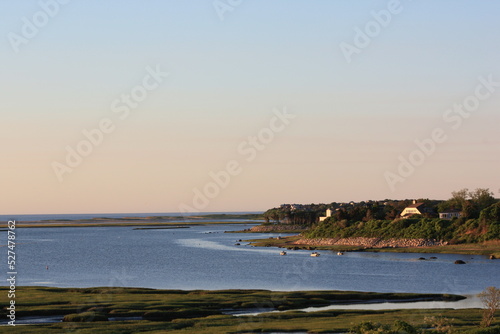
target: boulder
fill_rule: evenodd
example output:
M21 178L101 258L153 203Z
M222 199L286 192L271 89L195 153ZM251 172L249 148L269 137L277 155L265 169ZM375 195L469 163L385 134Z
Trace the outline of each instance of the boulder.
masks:
M461 260L457 260L453 263L458 264L465 264L467 263Z

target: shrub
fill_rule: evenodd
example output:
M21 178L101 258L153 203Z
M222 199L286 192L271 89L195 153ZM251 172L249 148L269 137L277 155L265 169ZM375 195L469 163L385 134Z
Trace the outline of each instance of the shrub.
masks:
M483 314L483 318L481 323L482 327L489 327L493 321L495 316L496 311L500 308L500 289L493 287L488 287L481 293L478 296L481 300L484 309Z
M412 326L406 322L400 320L396 320L394 323L393 327L396 332L401 333L413 334L417 334L417 329L416 329Z
M96 312L91 311L87 311L89 312L85 312L76 314L69 314L65 316L64 315L63 322L91 322L104 321L108 321L108 317L104 314Z
M366 321L354 326L349 330L349 333L363 334L380 333L390 333L390 328L387 326L382 325L379 323L374 323L370 321Z

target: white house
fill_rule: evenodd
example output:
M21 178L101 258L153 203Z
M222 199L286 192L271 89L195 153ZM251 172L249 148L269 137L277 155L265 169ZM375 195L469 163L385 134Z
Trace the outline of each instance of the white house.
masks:
M332 216L332 212L331 209L327 209L326 212L326 216L319 217L319 221L321 222Z
M413 203L405 208L400 215L402 218L406 218L416 214L422 214L428 212L429 212L424 203L421 202L417 203L414 199Z
M461 212L458 210L445 210L447 211L439 212L439 218L441 219L450 220L454 218L460 218L461 216Z

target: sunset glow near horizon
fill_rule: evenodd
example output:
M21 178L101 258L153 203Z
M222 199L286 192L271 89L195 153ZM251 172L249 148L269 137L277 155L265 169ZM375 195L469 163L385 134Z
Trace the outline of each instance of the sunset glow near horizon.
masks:
M94 1L0 1L1 112L2 188L0 214L27 214L260 211L286 203L320 203L413 198L448 199L453 190L487 188L500 198L498 174L500 158L500 63L499 22L500 2L446 1L227 1Z

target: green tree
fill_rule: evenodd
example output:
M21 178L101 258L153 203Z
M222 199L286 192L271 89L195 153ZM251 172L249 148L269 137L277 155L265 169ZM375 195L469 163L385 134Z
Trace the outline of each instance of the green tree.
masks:
M445 201L441 201L443 202L439 203L437 208L439 213L440 212L446 211L453 208L449 200Z
M372 209L368 209L366 212L366 214L364 218L363 217L363 221L366 221L364 222L374 219L374 211L373 213Z
M468 218L474 218L478 217L479 213L478 207L477 206L473 201L467 200L466 200L461 209L462 215L463 217Z
M389 205L389 206L386 207L384 213L385 211L385 217L383 217L387 220L392 220L396 219L400 212L395 208L394 207Z
M482 210L481 213L480 217L482 221L490 223L500 223L500 202L498 202L494 204L487 208Z
M478 188L473 191L470 191L466 188L452 192L452 197L447 201L440 203L438 206L439 211L444 211L448 209L456 209L460 210L465 218L478 218L481 210L487 208L498 201L493 197L493 193L487 188Z
M469 193L469 196L471 200L476 206L478 210L479 211L480 211L492 205L497 202L495 198L493 196L494 194L487 188L477 188L476 190Z
M345 219L349 219L349 216L346 209L342 208L338 209L333 215L335 221L340 221Z
M469 196L469 189L465 188L458 191L456 191L452 192L452 197L449 201L450 205L455 208L461 210L463 209Z

